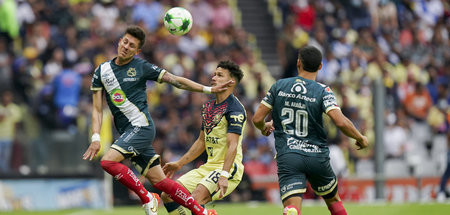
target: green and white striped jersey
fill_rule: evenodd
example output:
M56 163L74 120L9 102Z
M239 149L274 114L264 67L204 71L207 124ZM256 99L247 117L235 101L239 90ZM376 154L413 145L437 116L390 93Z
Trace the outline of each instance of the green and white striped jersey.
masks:
M166 71L147 61L139 58L134 58L132 61L125 65L119 66L114 63L115 58L106 62L105 62L98 66L94 73L92 80L91 90L105 90L107 103L114 117L115 125L121 135L129 126L148 126L151 118L148 110L146 88L146 82L149 80L160 82L162 77Z

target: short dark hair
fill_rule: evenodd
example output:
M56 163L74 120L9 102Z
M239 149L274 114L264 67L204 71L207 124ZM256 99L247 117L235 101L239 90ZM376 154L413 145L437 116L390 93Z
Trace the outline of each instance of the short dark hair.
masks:
M322 59L322 55L321 53L316 47L312 46L304 46L306 47L301 48L298 53L298 58L301 62L303 70L310 72L316 72L319 68L321 64Z
M230 73L231 77L235 77L238 82L239 83L243 77L243 73L239 66L235 63L231 61L227 60L225 61L220 61L217 67L217 68L221 67L219 68L227 69Z
M139 40L139 44L138 46L140 49L144 45L146 36L144 30L138 26L133 25L126 28L125 34L128 34L138 39Z

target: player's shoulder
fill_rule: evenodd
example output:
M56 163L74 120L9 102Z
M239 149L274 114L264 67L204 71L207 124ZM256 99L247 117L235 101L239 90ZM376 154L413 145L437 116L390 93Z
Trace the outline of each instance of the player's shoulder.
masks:
M227 98L227 99L229 103L229 109L234 112L245 112L245 108L244 106L238 98L232 94Z
M108 60L108 61L103 62L98 65L94 71L101 71L104 66L107 65L111 64L112 60Z
M323 89L329 88L329 86L320 82L314 81L311 82L311 83L318 88Z
M283 78L278 80L273 84L276 85L282 85L287 84L292 82L296 82L294 81L299 77L289 77L287 78Z
M142 58L138 57L134 57L133 62L135 64L148 64L146 63L150 64L148 61Z
M316 82L316 83L321 90L326 92L327 93L333 93L333 92L330 86L327 85L319 82Z

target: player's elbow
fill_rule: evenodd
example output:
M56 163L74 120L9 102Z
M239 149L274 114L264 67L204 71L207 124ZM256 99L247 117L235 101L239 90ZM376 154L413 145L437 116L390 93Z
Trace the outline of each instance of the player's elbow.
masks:
M346 124L344 121L345 120L338 120L334 122L337 127L341 129L344 128L345 128Z

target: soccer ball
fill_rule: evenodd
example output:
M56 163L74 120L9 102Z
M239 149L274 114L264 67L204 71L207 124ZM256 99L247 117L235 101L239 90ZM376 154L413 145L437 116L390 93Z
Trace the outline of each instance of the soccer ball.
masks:
M193 21L192 16L189 11L181 7L173 7L166 12L164 18L164 23L165 27L171 34L176 35L183 35L187 33L191 29Z
M298 214L298 210L295 206L291 205L289 205L285 207L283 211L283 215L298 215L299 213Z

